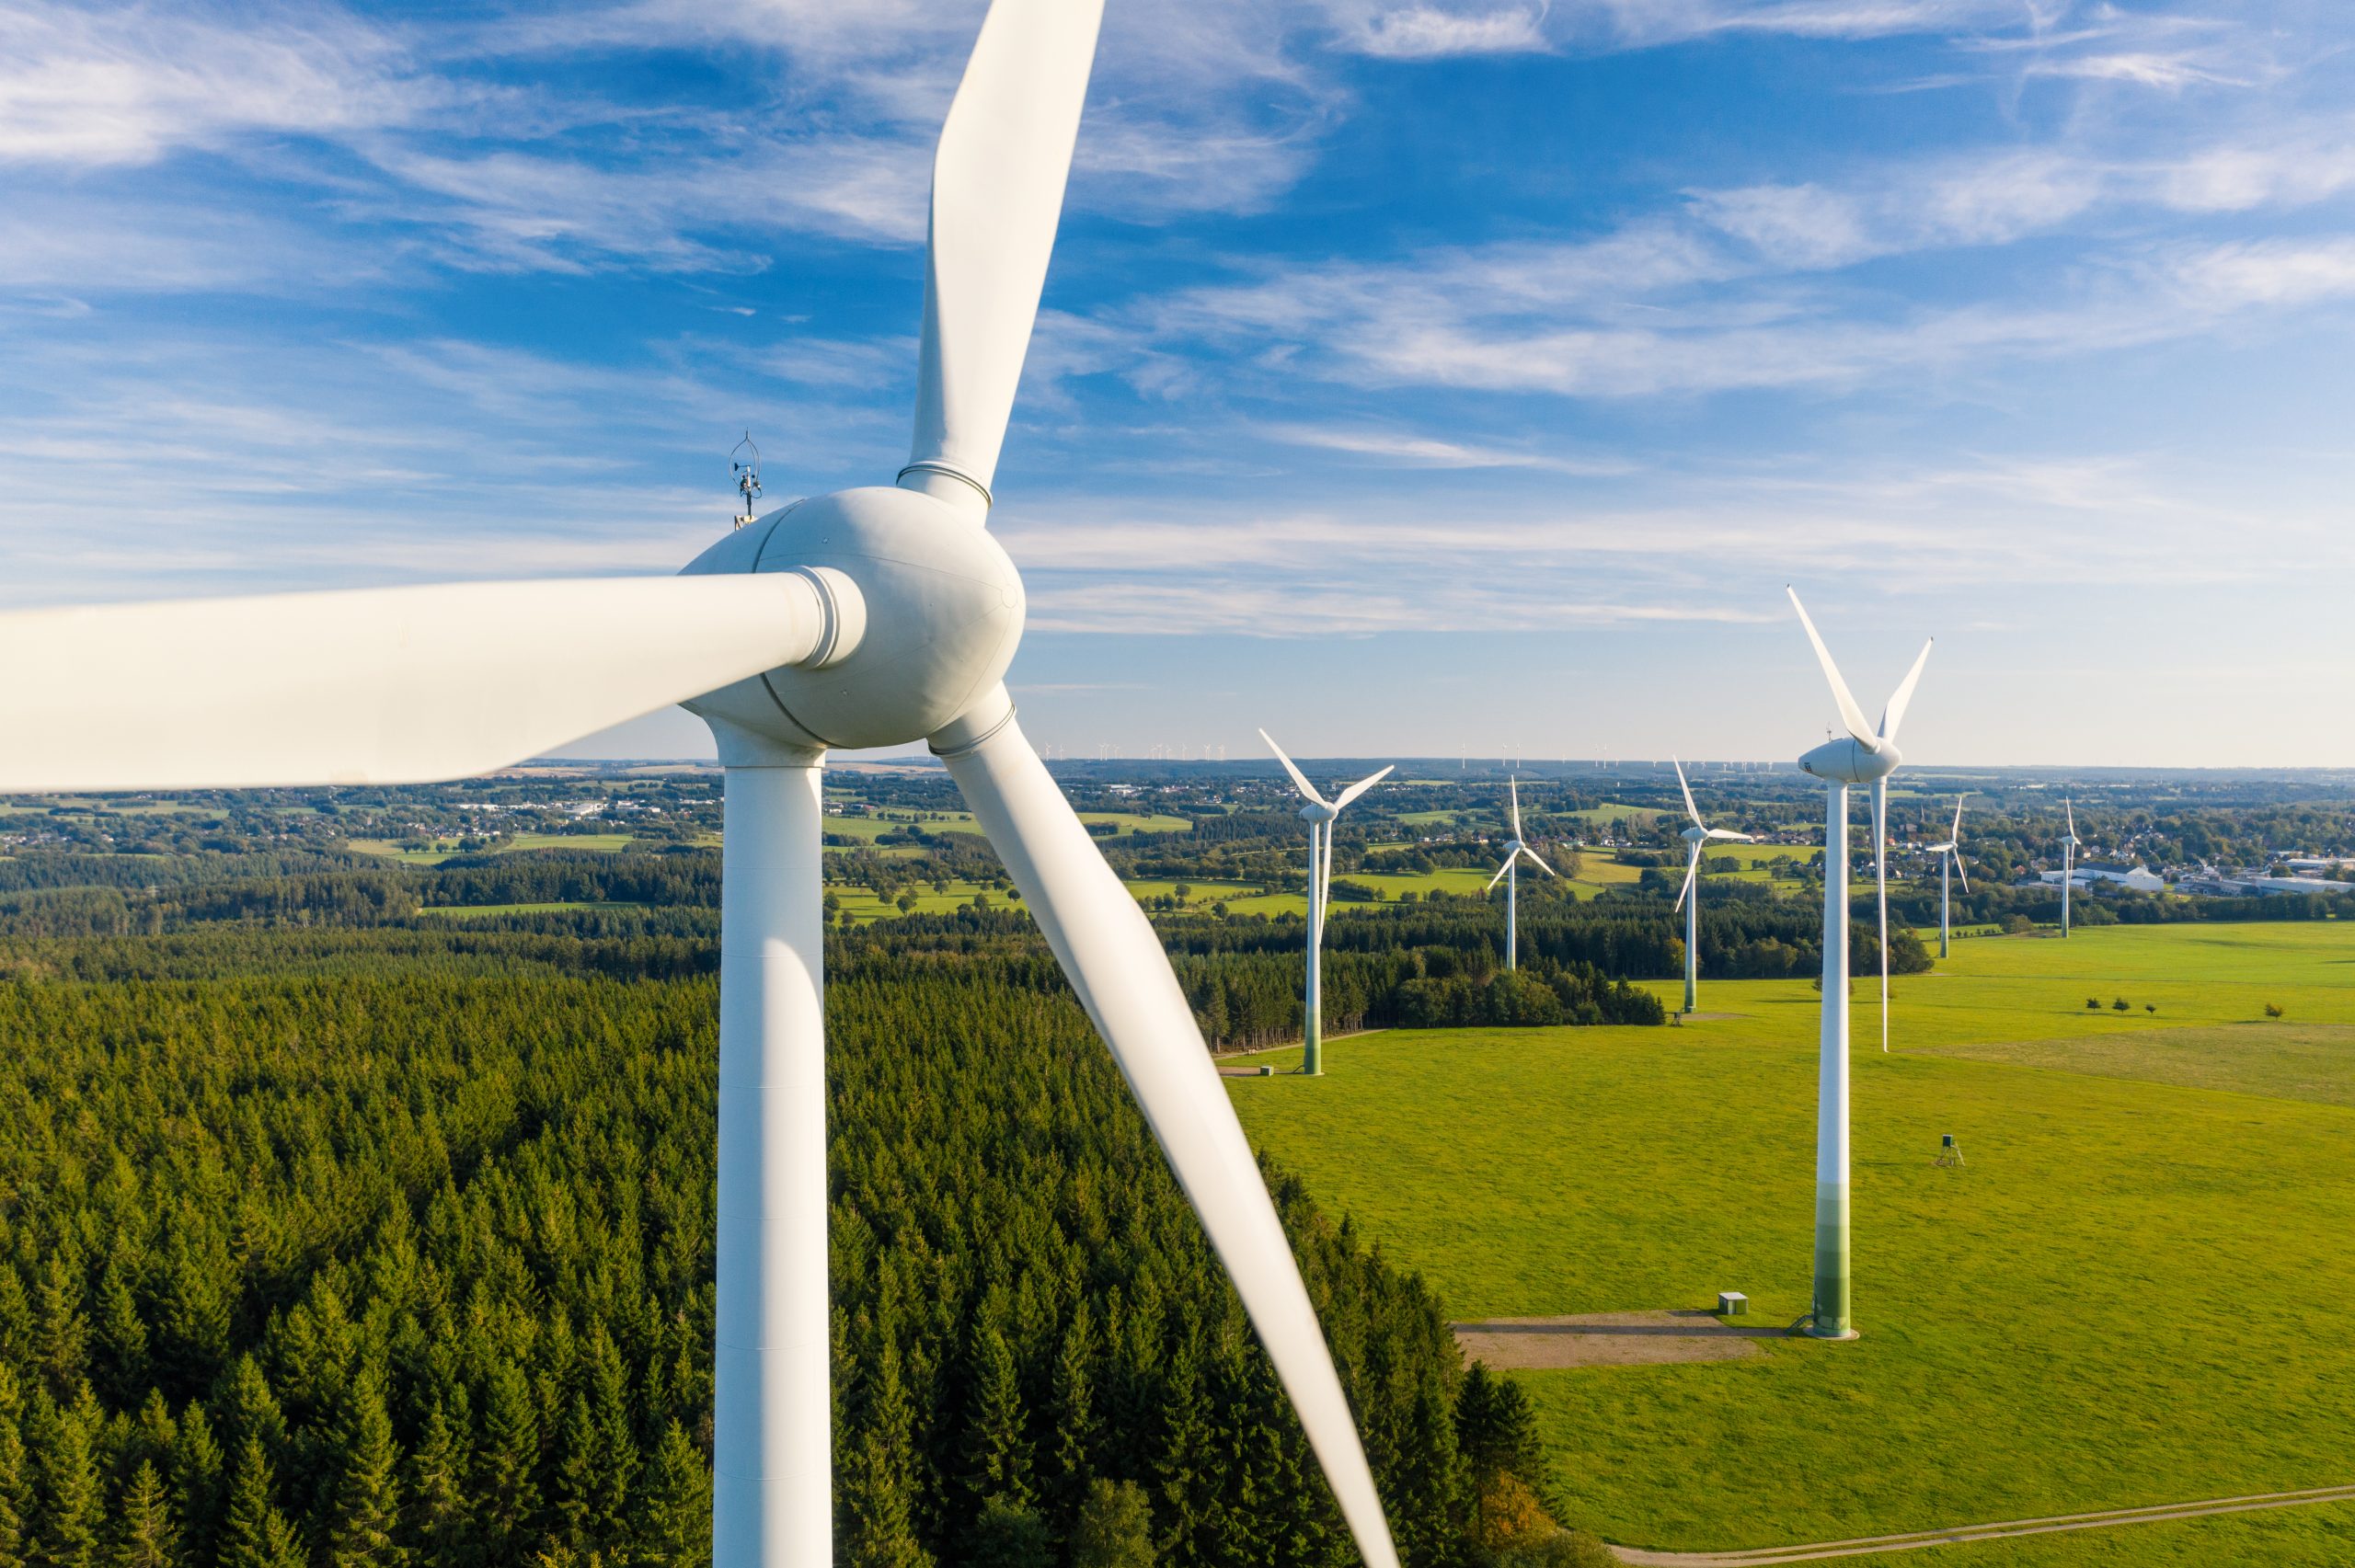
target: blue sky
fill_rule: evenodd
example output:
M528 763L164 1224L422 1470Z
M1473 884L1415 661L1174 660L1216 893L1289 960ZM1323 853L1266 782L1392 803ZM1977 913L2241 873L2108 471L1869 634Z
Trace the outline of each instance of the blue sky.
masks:
M1013 680L1033 738L1072 751L1252 746L1263 723L1301 753L1790 757L1821 737L1830 705L1780 591L1797 581L1868 707L1929 633L1940 639L1905 738L1921 761L2247 765L2355 763L2349 414L2355 412L2355 10L2341 4L1745 0L1109 0L1077 174L992 516L1030 585L1033 618ZM764 449L771 499L890 478L907 450L929 147L982 11L968 0L654 0L539 9L0 6L0 603L13 605L448 578L673 570L727 526L727 452L748 426ZM675 713L596 742L620 755L708 750Z

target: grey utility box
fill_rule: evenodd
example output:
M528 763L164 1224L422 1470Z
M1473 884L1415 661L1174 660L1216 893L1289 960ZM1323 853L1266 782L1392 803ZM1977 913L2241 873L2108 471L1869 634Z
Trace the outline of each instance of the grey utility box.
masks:
M1747 1315L1748 1299L1742 1292L1720 1292L1717 1300L1717 1313L1722 1316Z

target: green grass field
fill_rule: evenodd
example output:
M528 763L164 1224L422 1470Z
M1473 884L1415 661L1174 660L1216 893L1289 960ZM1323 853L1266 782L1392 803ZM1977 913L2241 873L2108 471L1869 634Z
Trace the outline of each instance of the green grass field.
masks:
M1756 1360L1527 1373L1573 1520L1618 1541L1679 1549L1729 1549L2355 1482L2346 1435L2355 1401L2355 1342L2335 1324L2355 1273L2355 924L2105 927L2074 936L1970 939L1934 972L1896 982L1891 1056L1880 1053L1873 983L1859 983L1854 1014L1856 1343L1772 1342ZM1251 1134L1396 1258L1426 1273L1457 1318L1710 1305L1717 1289L1746 1290L1764 1323L1797 1318L1809 1296L1818 999L1805 981L1705 983L1702 1008L1729 1015L1668 1029L1388 1032L1332 1044L1326 1080L1233 1080L1229 1088ZM2140 1568L2355 1562L2355 1507L2335 1506L1891 1555L1922 1564L2136 1564ZM1968 1167L1934 1167L1943 1133L1958 1136Z

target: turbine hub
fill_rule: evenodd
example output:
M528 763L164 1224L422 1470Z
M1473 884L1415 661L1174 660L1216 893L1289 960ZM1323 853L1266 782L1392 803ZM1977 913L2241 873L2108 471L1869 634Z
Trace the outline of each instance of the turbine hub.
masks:
M1852 784L1867 784L1891 773L1902 759L1893 744L1884 741L1879 750L1869 749L1849 737L1840 737L1809 751L1798 761L1802 771L1831 783Z
M1327 803L1312 801L1304 804L1298 813L1303 818L1313 823L1326 823L1336 819L1339 814L1337 808Z
M724 536L684 569L686 574L799 571L836 587L836 601L864 614L842 614L836 653L823 668L781 668L706 694L686 704L694 712L790 747L873 748L910 743L931 737L997 685L1011 662L1024 623L1026 601L1018 573L1001 545L964 509L918 490L868 486L798 501Z

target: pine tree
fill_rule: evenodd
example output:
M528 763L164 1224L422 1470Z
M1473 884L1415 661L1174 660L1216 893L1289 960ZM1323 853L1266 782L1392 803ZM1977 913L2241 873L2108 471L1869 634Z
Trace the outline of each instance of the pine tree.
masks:
M336 1438L344 1467L335 1494L327 1550L328 1568L389 1568L406 1560L394 1537L399 1516L396 1471L399 1460L383 1396L383 1373L367 1367L349 1385Z
M1086 1494L1092 1469L1097 1425L1090 1368L1096 1354L1092 1315L1086 1299L1078 1300L1062 1340L1054 1372L1053 1395L1055 1425L1053 1462L1054 1481L1050 1494L1066 1517Z
M1014 1505L1027 1505L1031 1497L1031 1457L1017 1370L1005 1336L985 1312L973 1344L975 1391L965 1446L967 1484L977 1499L998 1498Z
M1483 1363L1476 1362L1464 1379L1455 1399L1456 1446L1470 1468L1475 1487L1482 1489L1499 1472L1511 1472L1528 1482L1543 1473L1542 1449L1536 1431L1534 1412L1520 1384L1491 1373Z
M274 1473L258 1432L248 1431L240 1441L222 1527L218 1558L219 1568L306 1568L307 1557L291 1525L274 1505Z
M707 1568L711 1562L711 1494L709 1471L679 1421L671 1421L653 1456L639 1513L638 1560L651 1568Z
M46 1568L96 1568L103 1497L87 1426L79 1409L61 1409L41 1390L32 1404L37 1505L40 1521L35 1559Z
M109 1262L100 1279L96 1338L103 1383L113 1403L127 1404L150 1384L147 1332L130 1286L129 1272L120 1251Z
M181 1539L188 1560L194 1563L211 1562L217 1537L222 1505L224 1459L204 1404L192 1400L178 1419L169 1466L177 1514L181 1523Z
M178 1535L171 1518L167 1487L153 1463L143 1459L124 1490L115 1525L115 1539L109 1561L113 1568L173 1568L178 1562Z
M15 1369L0 1359L0 1568L25 1568L28 1543L26 1533L31 1500L30 1482L18 1420L21 1404ZM0 1264L0 1270L13 1271L6 1264Z
M537 1408L528 1379L514 1364L503 1361L493 1368L486 1391L476 1486L483 1551L489 1562L512 1563L529 1548L528 1537L536 1528L541 1505L536 1474L541 1456Z
M36 1290L36 1351L53 1394L68 1398L86 1374L89 1330L82 1306L84 1288L78 1253L62 1248L46 1258Z
M464 1470L468 1444L464 1426L462 1389L460 1417L454 1422L446 1405L438 1398L431 1407L409 1465L405 1539L416 1555L437 1567L457 1559L457 1545L468 1531L468 1502L465 1490Z
M288 1443L285 1415L256 1358L249 1353L239 1356L230 1370L227 1415L230 1436L240 1450L247 1436L257 1438L274 1465Z
M873 1346L866 1359L863 1431L855 1441L842 1485L843 1559L854 1568L929 1568L933 1559L917 1539L913 1512L912 1411L901 1377L901 1359L895 1341L862 1322Z
M631 1429L626 1373L616 1347L600 1324L578 1368L580 1387L569 1405L561 1436L555 1500L569 1543L579 1551L623 1539L638 1456Z

